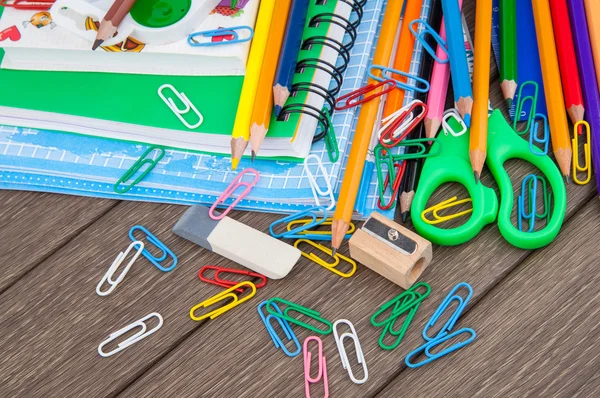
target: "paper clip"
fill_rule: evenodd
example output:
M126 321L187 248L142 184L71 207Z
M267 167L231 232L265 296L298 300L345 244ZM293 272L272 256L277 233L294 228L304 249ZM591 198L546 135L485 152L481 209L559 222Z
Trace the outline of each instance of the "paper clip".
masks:
M267 278L263 275L253 272L244 270L240 270L208 265L201 268L198 273L198 278L202 281L211 284L226 288L230 288L239 283L235 281L220 279L219 274L228 274L243 275L252 278L256 278L260 279L260 283L256 283L252 281L257 289L266 286ZM209 279L203 275L207 271L215 271L213 279ZM235 290L240 293L243 293L245 289L239 289Z
M244 198L248 195L260 179L259 172L251 168L246 168L238 174L228 187L222 193L211 207L208 214L210 218L217 221L222 219ZM219 214L215 214L215 210L217 206L225 205L225 203L234 193L239 187L245 187L244 191L240 193L238 197L233 202L229 207ZM243 177L247 174L252 174L254 177L252 181L248 182L242 181Z
M590 145L590 125L585 121L578 121L574 127L574 137L572 140L572 146L574 154L572 162L573 178L574 182L580 185L585 185L591 180L592 172L591 154ZM584 150L584 165L580 167L579 160L579 135L583 133L579 129L580 125L586 132L586 141L583 148ZM587 172L587 176L585 180L579 180L577 174L579 172Z
M404 174L406 167L406 162L400 163L402 164L396 163L394 164L394 168L395 178L391 186L391 191L392 191L389 202L385 205L382 201L384 197L385 192L390 185L390 181L391 177L389 172L384 181L383 186L380 192L384 192L382 193L377 204L378 208L385 211L394 208Z
M390 79L374 84L372 83L358 89L338 98L336 101L334 109L338 111L349 109L360 105L378 97L387 94L396 88L396 82ZM369 96L365 95L387 85L390 87L385 87L380 91Z
M162 327L163 323L163 317L158 313L154 312L140 319L121 329L110 334L105 341L102 342L98 347L98 352L101 357L109 357L119 352L154 333ZM141 328L139 331L132 335L122 342L117 345L117 348L107 353L103 351L104 346L110 343L119 337L136 328ZM158 324L154 327L148 330L145 322L154 317L158 318Z
M515 109L515 115L513 121L513 130L520 135L522 135L529 131L530 131L532 123L535 118L538 98L539 88L538 84L534 81L526 81L520 85L518 92L518 100ZM526 101L531 101L531 106L526 125L525 129L522 131L517 130L517 124L524 115L523 107ZM523 96L523 91L528 85L533 87L534 95Z
M233 27L223 28L191 33L188 37L188 44L193 47L207 47L242 43L250 41L253 37L255 31L249 26L237 26ZM248 37L240 38L239 31L248 31ZM201 42L195 39L200 37L205 38L210 38L212 41L205 42ZM215 38L221 38L224 40L215 40Z
M183 92L178 92L173 85L169 84L165 84L158 88L158 94L161 99L166 103L169 108L188 129L195 129L200 126L203 122L203 116L198 110L195 106ZM179 108L171 97L167 98L163 93L163 89L170 89L184 106L183 108ZM197 115L199 120L196 124L192 125L184 119L183 115L188 114L191 110Z
M165 151L162 147L156 146L150 146L139 158L119 179L114 185L113 189L115 193L122 194L126 193L129 191L147 176L165 155ZM143 170L139 176L132 182L128 185L121 187L121 184L125 184L128 180L132 179L136 172L140 171L144 165L148 164L149 166ZM155 159L154 159L148 155L154 150L158 150L158 154Z
M418 310L420 304L418 303L403 312L407 314L402 323L401 328L397 331L393 329L394 325L401 317L402 313L399 314L389 322L385 324L378 340L380 347L385 350L392 350L398 347L402 340ZM394 307L394 311L396 311L410 298L406 297L403 302L397 301ZM392 344L386 344L385 339L388 334L396 338Z
M313 207L306 210L297 212L276 221L270 224L269 229L271 236L275 238L286 238L289 236L294 236L302 232L318 226L322 224L327 220L328 212L326 208L322 207ZM307 222L296 228L289 230L289 229L281 233L276 233L275 228L279 225L284 225L287 223L305 218L308 217Z
M469 328L463 328L450 334L442 336L438 339L430 341L408 354L405 360L406 365L411 368L417 368L440 358L465 346L471 343L476 338L476 334L474 330ZM464 333L470 334L470 337L466 340L447 347L438 353L432 354L432 350L436 347ZM424 353L428 358L423 361L416 363L411 362L413 358L414 358L422 353Z
M109 295L124 278L133 264L142 252L144 248L144 243L140 241L133 241L128 247L125 252L120 252L96 287L96 293L100 296L105 296ZM113 279L114 275L119 267L130 252L136 245L139 246L135 254L117 278ZM102 291L101 289L105 282L111 286L106 291Z
M401 314L411 307L421 303L431 292L431 286L425 282L418 282L410 288L381 306L379 310L371 316L371 324L376 327L381 327L388 323L393 321ZM377 321L377 318L392 307L394 307L389 317L382 321ZM422 286L425 290L423 293L417 292ZM402 304L396 308L396 304L402 301Z
M144 227L139 225L136 225L130 229L129 236L132 241L138 240L134 236L134 231L139 230L143 232L146 236L147 240L154 245L162 252L162 256L158 257L153 256L145 247L141 253L156 267L160 270L164 272L169 272L173 270L176 266L178 261L174 253L163 243L151 233ZM173 261L172 265L168 267L163 267L160 263L167 259L168 256L172 257Z
M261 319L263 322L276 348L281 348L286 355L290 357L294 357L300 354L302 348L297 338L288 322L283 318L270 315L265 316L263 309L268 303L268 301L264 301L258 305L257 310ZM272 326L271 323L272 318L278 322L284 333L287 339L293 342L296 348L293 352L289 351L286 346ZM279 314L283 314L276 304L271 304Z
M399 164L395 164L390 150L378 144L374 150L376 171L378 184L379 198L377 205L381 210L386 210L394 208L396 201L397 194L399 190L401 181L405 170L405 163ZM390 186L390 181L392 181L389 202L385 203L386 192ZM387 174L384 179L384 168L387 169Z
M332 323L321 317L319 312L292 302L290 301L275 297L268 300L269 304L267 307L267 311L271 314L286 320L289 322L305 328L316 333L326 335L332 333ZM326 328L324 329L320 329L310 324L294 318L289 315L290 310L296 312L315 321L323 324ZM286 305L282 313L271 309L271 305L278 303Z
M472 203L472 199L468 198L459 200L458 201L456 196L442 202L428 208L424 210L421 214L421 219L426 223L431 225L435 225L457 218L464 216L468 214L472 213L473 209L469 209L449 215L445 216L440 216L439 213L441 211L447 209L467 203ZM435 219L431 220L427 218L427 214L431 212L434 218Z
M472 287L467 283L463 282L456 285L449 293L436 310L427 323L422 333L423 338L427 341L432 341L440 338L447 334L452 330L471 298L473 293ZM427 333L429 329L433 327L443 314L450 306L453 301L457 301L458 305L452 314L442 328L437 333L434 337L429 337ZM464 298L456 294L461 288L465 288L467 290L467 294Z
M332 237L331 229L327 231L309 230L305 230L295 234L286 234L284 237L287 239L306 239L315 241L331 241ZM292 231L295 225L304 225L313 221L310 219L301 219L289 222L287 226L288 231ZM350 239L356 228L354 224L350 223L349 229L344 239ZM327 226L331 226L333 222L333 218L327 218L324 222L318 225L322 227Z
M340 153L338 144L333 123L331 122L330 112L327 108L323 108L321 113L324 114L327 122L327 126L324 137L324 140L328 154L329 160L333 163L337 162L339 158Z
M333 323L333 332L336 343L342 364L344 369L346 369L351 380L356 384L364 384L368 379L368 370L363 351L354 326L349 320L341 319ZM355 348L358 364L362 364L364 376L362 379L356 379L350 366L347 353L344 346L344 339L352 338ZM351 330L351 332L343 333L340 337L337 331L337 326L341 324L346 324Z
M368 76L374 80L381 82L391 80L395 82L397 87L406 91L414 91L420 93L426 93L430 90L430 85L428 81L418 76L391 68L378 65L371 65L369 69ZM393 78L392 75L398 75L407 78L407 82L405 83ZM380 77L375 75L374 71L380 70ZM415 81L414 85L407 83L411 79Z
M49 10L52 6L56 0L0 0L0 6L5 7L10 7L19 10L30 10L45 11Z
M423 19L417 19L410 22L409 28L412 33L422 46L437 63L443 64L449 62L447 44L445 40ZM428 34L434 39L438 46L446 55L446 59L440 59L436 54L436 50L431 47L425 38L425 36ZM423 29L421 33L418 33L414 28L415 23L417 25L422 25Z
M414 147L418 148L417 152L409 152L397 154L392 156L393 160L395 163L400 161L425 158L436 156L441 152L441 144L437 144L435 152L432 150L427 153L427 146L424 144L429 143L438 142L438 138L417 138L419 139L404 140L398 144L398 147Z
M457 109L452 108L445 111L442 118L442 128L446 136L449 132L453 137L459 137L466 133L468 129L464 121L460 115ZM456 131L455 128L450 125L451 120L459 124L460 130Z
M328 385L326 363L326 359L323 354L322 345L322 341L319 337L311 336L304 341L303 348L305 383L305 390L306 398L310 398L310 385L312 384L319 383L322 379L324 386L324 397L328 398L329 394ZM311 341L316 341L318 345L318 373L316 378L312 378L310 374L311 366L311 353L308 348L308 343Z
M319 197L329 197L330 204L327 208L327 210L332 210L335 206L336 203L332 186L331 187L330 176L323 164L320 158L317 155L313 154L306 157L304 161L303 168L308 178L315 201L317 206L322 206ZM321 172L326 190L322 190L317 181L317 177L311 172L308 161L312 159L316 160L317 170L317 174Z
M546 115L542 114L536 114L534 119L532 125L530 132L529 143L530 150L533 154L541 156L547 155L549 147L550 133L549 124ZM537 133L539 129L539 123L537 119L542 119L543 127L542 132L543 134L542 138L539 138ZM536 146L536 143L544 145L543 146L542 150Z
M195 321L200 321L207 318L214 319L231 309L253 297L256 293L256 287L252 282L244 281L196 305L189 310L190 318ZM202 308L206 308L229 298L233 299L232 302L198 317L193 313ZM250 288L250 293L246 296L240 299L234 292L241 288L241 287Z
M538 176L534 174L527 175L521 184L521 194L518 198L518 212L517 217L519 230L523 232L523 220L528 220L528 228L527 232L533 232L535 228L535 219L543 219L550 216L550 204L551 198L547 188L547 184L546 179L542 176ZM541 184L542 198L544 205L544 213L539 214L537 211L537 192L538 182ZM527 197L527 210L525 204L525 197Z
M355 274L357 267L356 262L350 258L337 253L333 256L332 250L320 244L318 244L306 239L299 239L294 243L294 247L298 248L301 243L305 243L321 251L329 256L334 258L334 263L329 263L318 256L314 253L306 253L301 251L302 256L314 262L341 277L345 278L349 278ZM343 273L336 268L340 264L340 260L343 260L352 266L351 272Z
M418 100L414 100L406 106L395 112L383 120L384 125L380 131L379 136L379 143L386 148L390 148L394 147L404 140L408 134L414 130L420 122L424 119L428 109L426 104ZM418 108L420 108L420 113L416 114Z

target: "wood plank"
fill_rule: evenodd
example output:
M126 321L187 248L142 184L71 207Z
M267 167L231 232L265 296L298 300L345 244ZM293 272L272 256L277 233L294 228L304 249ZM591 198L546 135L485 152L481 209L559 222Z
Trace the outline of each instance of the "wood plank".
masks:
M449 357L438 360L419 369L407 369L378 395L384 397L400 390L408 396L538 396L571 397L579 391L580 396L597 396L600 365L599 325L600 313L600 274L595 271L597 264L596 248L600 245L600 217L597 200L592 200L568 222L559 242L530 256L513 272L490 291L477 306L459 320L456 328L471 327L479 334L474 343Z

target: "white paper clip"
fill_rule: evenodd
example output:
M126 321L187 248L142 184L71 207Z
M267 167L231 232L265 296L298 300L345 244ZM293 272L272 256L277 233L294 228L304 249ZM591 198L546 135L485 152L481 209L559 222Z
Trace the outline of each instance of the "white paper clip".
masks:
M345 319L341 319L333 323L333 332L342 364L344 369L346 369L351 380L356 384L364 384L368 379L368 370L363 351L353 324L349 321ZM356 379L352 371L344 345L344 339L349 338L353 340L357 357L358 363L362 364L364 375L363 379ZM345 324L351 328L351 332L347 332L339 336L337 330L337 326L340 324Z
M101 343L98 347L98 352L101 357L109 357L119 352L159 330L163 324L163 317L158 313L154 312L109 335L106 340ZM138 327L142 329L122 342L117 344L117 348L107 353L102 351L103 347L117 338ZM155 316L158 320L158 325L147 331L146 321Z
M465 123L459 113L457 109L452 108L445 111L442 118L442 128L445 134L448 135L448 131L449 133L456 137L460 136L466 133L468 129ZM453 128L449 125L448 120L452 118L461 126L461 130L457 132L453 130Z
M128 247L125 252L120 252L99 283L96 288L96 293L100 296L105 296L109 295L124 278L133 264L141 254L144 248L144 243L140 241L133 241ZM113 279L115 273L126 257L129 253L136 245L140 245L136 253L116 279ZM111 286L105 291L101 290L104 283L107 283Z
M203 122L203 116L197 109L194 105L183 92L179 92L170 84L165 84L158 88L158 94L160 97L167 105L179 119L188 129L194 129L200 126ZM167 88L173 91L176 97L182 102L185 107L182 109L178 108L173 99L174 98L168 98L161 92ZM182 115L189 113L192 109L195 112L199 119L198 123L191 125L186 121Z
M331 187L330 177L320 158L316 154L311 154L305 158L303 168L309 180L312 192L317 206L321 206L320 197L326 197L328 196L331 203L327 208L327 210L332 210L335 206L336 203L332 186ZM317 182L317 178L315 174L319 175L319 171L322 175L325 182L326 190L322 190ZM314 175L309 168L309 159L315 159L317 166L317 171Z
M393 123L407 111L416 103L423 103L418 100L414 100L409 103L396 111L385 118L381 120L382 126L377 133L380 140L381 134ZM395 138L399 136L404 133L411 123L415 117L420 117L426 112L425 108L422 108L422 114L416 115L412 112L407 116L405 121L395 130L392 136Z

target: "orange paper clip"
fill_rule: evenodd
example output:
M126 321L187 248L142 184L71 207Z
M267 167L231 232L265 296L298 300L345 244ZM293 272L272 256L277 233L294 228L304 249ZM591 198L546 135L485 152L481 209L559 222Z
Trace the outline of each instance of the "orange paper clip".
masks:
M259 174L257 170L251 168L247 168L238 174L238 175L219 197L215 203L210 207L209 214L210 218L217 221L223 219L242 199L248 195L259 179ZM233 193L240 187L245 187L246 189L220 214L215 214L216 207L220 205L225 205L226 200L232 197ZM241 181L246 174L250 174L254 175L254 179L249 182Z
M426 104L420 101L416 100L406 106L405 106L382 121L387 124L385 124L379 137L381 145L387 148L391 148L397 145L408 136L407 135L414 130L421 121L425 118L428 109Z
M348 109L362 104L392 91L396 86L395 80L389 79L382 82L369 84L350 93L340 97L336 101L334 109L339 111ZM386 85L390 86L380 91L369 96L365 96L366 94L376 90L381 87ZM365 97L360 100L356 100L364 95ZM345 104L339 105L344 102L345 100Z
M56 0L0 0L0 6L7 7L11 7L15 9L22 10L32 10L45 11L49 10L52 6Z
M256 288L261 288L265 286L267 282L267 278L263 275L253 272L244 270L240 270L208 265L201 268L198 274L199 279L205 282L226 288L230 288L241 282L238 282L220 278L219 274L234 274L247 276L251 278L256 278L260 279L260 283L254 283ZM213 279L204 276L204 272L211 270L215 272ZM240 288L235 290L240 293L244 293L244 289Z

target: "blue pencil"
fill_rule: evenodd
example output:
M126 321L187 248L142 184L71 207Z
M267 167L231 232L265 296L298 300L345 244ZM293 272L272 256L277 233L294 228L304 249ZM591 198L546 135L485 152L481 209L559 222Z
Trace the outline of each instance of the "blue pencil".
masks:
M294 75L302 42L302 37L307 17L309 4L310 0L293 0L292 8L288 15L287 26L283 41L283 45L278 64L273 88L275 115L278 117L290 94Z
M467 126L470 126L471 113L473 102L473 96L467 57L463 34L461 14L460 8L457 0L443 0L442 5L448 45L451 75L454 94L455 105Z

